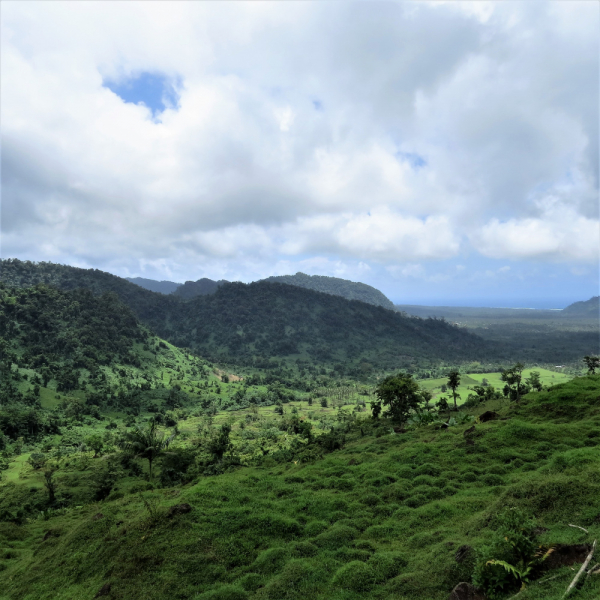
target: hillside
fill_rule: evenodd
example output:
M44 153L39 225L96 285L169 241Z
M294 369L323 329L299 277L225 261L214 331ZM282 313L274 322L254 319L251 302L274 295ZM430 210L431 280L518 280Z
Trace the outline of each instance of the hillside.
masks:
M197 281L187 281L173 292L175 295L184 299L189 299L198 296L212 294L222 285L229 282L224 280L214 281L207 278L203 278Z
M562 314L563 316L572 317L600 318L600 296L595 296L586 301L576 302L563 309Z
M299 272L294 275L274 276L264 279L263 281L287 284L324 293L340 296L349 300L358 300L370 304L394 310L394 304L380 291L364 283L354 282L339 278L315 275L311 276Z
M121 278L96 270L87 270L48 263L35 263L9 260L2 262L2 280L11 286L26 287L42 282L67 290L86 288L97 294L112 291L155 333L178 346L192 348L210 359L248 365L259 365L271 358L298 358L310 364L338 365L343 372L359 375L373 371L414 365L417 361L440 360L456 361L502 357L502 351L477 337L439 320L429 319L414 319L359 301L349 301L341 297L283 284L260 282L250 284L230 283L220 286L214 294L197 297L184 301L173 294L166 296L148 291Z
M247 410L229 421L237 438L224 457L227 472L197 470L204 443L196 447L178 443L160 461L159 474L151 484L142 477L147 464L109 446L102 460L93 460L93 451L74 452L55 470L54 481L63 506L48 510L43 473L21 461L21 474L2 486L0 513L14 515L1 521L3 600L90 600L96 597L135 600L191 599L198 600L397 600L446 600L457 583L475 581L505 600L519 592L520 582L500 566L486 565L487 561L501 559L516 565L518 560L510 542L516 542L528 561L539 548L554 548L548 560L530 573L531 582L519 593L519 600L548 600L561 598L595 539L600 538L600 486L597 476L600 460L600 376L581 378L523 398L519 405L502 403L478 407L475 416L490 408L499 412L496 419L479 424L465 414L444 430L437 422L396 433L388 421L340 413L322 442L305 440L286 452L259 456L248 466L234 466L237 449L258 432L278 424L285 431L290 416L266 418ZM596 600L600 592L600 576L583 577L574 599ZM11 513L18 506L44 510L40 518L26 520ZM56 462L48 451L48 465Z
M158 281L140 277L133 278L126 278L126 280L148 290L164 294L169 294L175 292L182 284L164 280L162 281Z

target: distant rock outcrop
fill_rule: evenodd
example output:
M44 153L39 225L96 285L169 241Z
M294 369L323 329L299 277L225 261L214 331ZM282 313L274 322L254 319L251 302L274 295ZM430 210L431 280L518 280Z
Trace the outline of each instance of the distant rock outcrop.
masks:
M394 304L380 291L373 287L366 284L333 277L314 275L312 276L299 272L294 275L274 276L265 279L262 281L270 282L281 283L343 297L349 300L358 300L370 304L393 310L395 309Z

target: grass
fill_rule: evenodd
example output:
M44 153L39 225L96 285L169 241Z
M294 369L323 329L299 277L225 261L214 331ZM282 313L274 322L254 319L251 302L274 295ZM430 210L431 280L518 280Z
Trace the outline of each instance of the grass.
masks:
M106 598L152 599L176 598L200 600L251 599L319 599L445 600L456 583L471 578L472 562L456 563L455 553L463 544L479 548L494 536L496 515L505 507L518 506L535 518L544 529L539 543L582 543L600 537L600 435L600 380L599 376L575 379L549 391L528 395L519 406L504 404L500 420L475 425L474 445L466 444L464 433L471 424L440 430L430 426L395 435L387 424L351 434L345 447L313 463L299 464L290 461L238 468L219 476L203 477L188 485L144 492L147 502L154 497L156 516L152 518L137 490L100 503L89 503L50 518L24 524L0 523L0 544L7 549L0 562L4 583L1 600L91 600L104 585L111 584ZM564 566L553 581L532 584L518 600L559 600L574 572ZM600 594L600 577L592 578L572 596L578 600L596 600ZM188 502L191 512L168 517L168 507ZM103 461L96 459L79 477L92 477ZM588 534L568 526L570 522L588 528ZM3 493L13 493L14 487L4 487Z

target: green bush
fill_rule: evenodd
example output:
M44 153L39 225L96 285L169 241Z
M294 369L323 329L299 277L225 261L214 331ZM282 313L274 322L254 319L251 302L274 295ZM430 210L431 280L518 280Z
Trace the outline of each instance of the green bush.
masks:
M317 547L310 542L306 541L297 542L290 545L290 551L292 556L298 558L305 558L315 556L319 551Z
M318 520L320 521L312 521L307 524L304 529L305 533L308 537L313 537L318 535L330 527L326 522Z
M387 580L400 574L401 569L405 568L408 564L408 562L403 554L396 552L378 552L371 557L368 564L372 567L375 574L376 580L379 583Z
M368 591L374 585L376 578L375 572L371 566L360 561L353 561L338 569L332 581L332 585L339 588L348 589L353 591L362 592Z
M213 590L212 590L196 595L194 600L246 600L248 597L248 593L240 587L233 585L225 585Z
M239 585L245 590L249 592L254 592L263 586L264 581L264 577L256 573L249 573L242 577L239 581Z
M314 542L317 546L328 549L335 549L348 544L357 537L359 532L355 528L347 526L337 526L337 525L322 533L315 538Z
M265 574L270 574L278 571L283 567L289 556L289 552L287 548L275 547L277 548L270 548L261 552L251 566L252 570L258 573Z
M424 495L420 494L415 494L417 495L411 496L404 501L404 505L412 508L416 508L423 505L427 503L427 499Z
M317 568L306 560L292 560L285 565L281 573L270 581L263 589L258 592L257 597L272 600L301 600L312 597L316 594L317 588L323 577L323 573Z
M493 474L489 474L482 477L482 481L485 485L490 486L497 486L505 484L503 478L499 475Z

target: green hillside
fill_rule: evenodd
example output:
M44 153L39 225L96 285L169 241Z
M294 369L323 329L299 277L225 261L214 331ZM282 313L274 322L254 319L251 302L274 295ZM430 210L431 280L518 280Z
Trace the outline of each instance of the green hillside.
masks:
M446 600L456 583L474 580L504 600L519 592L520 582L499 565L486 565L490 559L517 565L514 542L531 562L539 546L554 549L549 558L534 569L518 600L559 600L595 539L600 537L600 484L597 475L600 464L600 375L575 380L523 398L521 403L477 407L475 416L492 407L500 414L491 422L475 423L465 415L443 430L437 422L397 433L388 421L338 415L328 436L302 441L289 451L258 457L249 466L235 466L236 450L249 432L264 430L251 412L240 412L232 422L237 440L224 457L229 465L222 475L198 471L204 442L184 441L161 459L160 471L183 469L188 473L177 486L160 484L162 475L150 483L140 476L148 462L128 457L109 445L103 459L93 459L92 452L76 452L61 460L55 476L57 494L64 498L63 507L41 513L39 519L14 517L0 521L2 600L89 600L96 597L139 599L187 598L197 600L322 599ZM47 494L42 486L43 474L22 462L21 474L3 485L0 508L6 512L11 502L42 505ZM594 600L600 595L600 576L584 577L572 598ZM92 497L107 486L110 494L98 502ZM192 448L192 461L185 459L185 444Z
M314 275L312 276L299 272L294 275L274 276L265 279L264 281L287 284L312 290L343 297L349 300L358 300L370 304L394 310L394 304L381 292L375 288L366 284L358 282L354 282L339 278L334 277Z
M113 291L153 332L179 346L193 349L210 359L250 366L269 365L269 359L301 360L310 365L339 366L343 373L360 375L374 371L415 365L420 361L459 361L477 358L495 360L509 357L502 349L441 320L409 318L398 313L357 301L349 301L341 297L283 284L260 282L249 284L233 283L221 285L214 294L195 297L185 302L172 294L168 296L148 291L118 277L96 270L87 270L48 263L35 263L9 260L2 262L2 280L11 286L26 287L42 282L67 290L86 288L97 294Z

